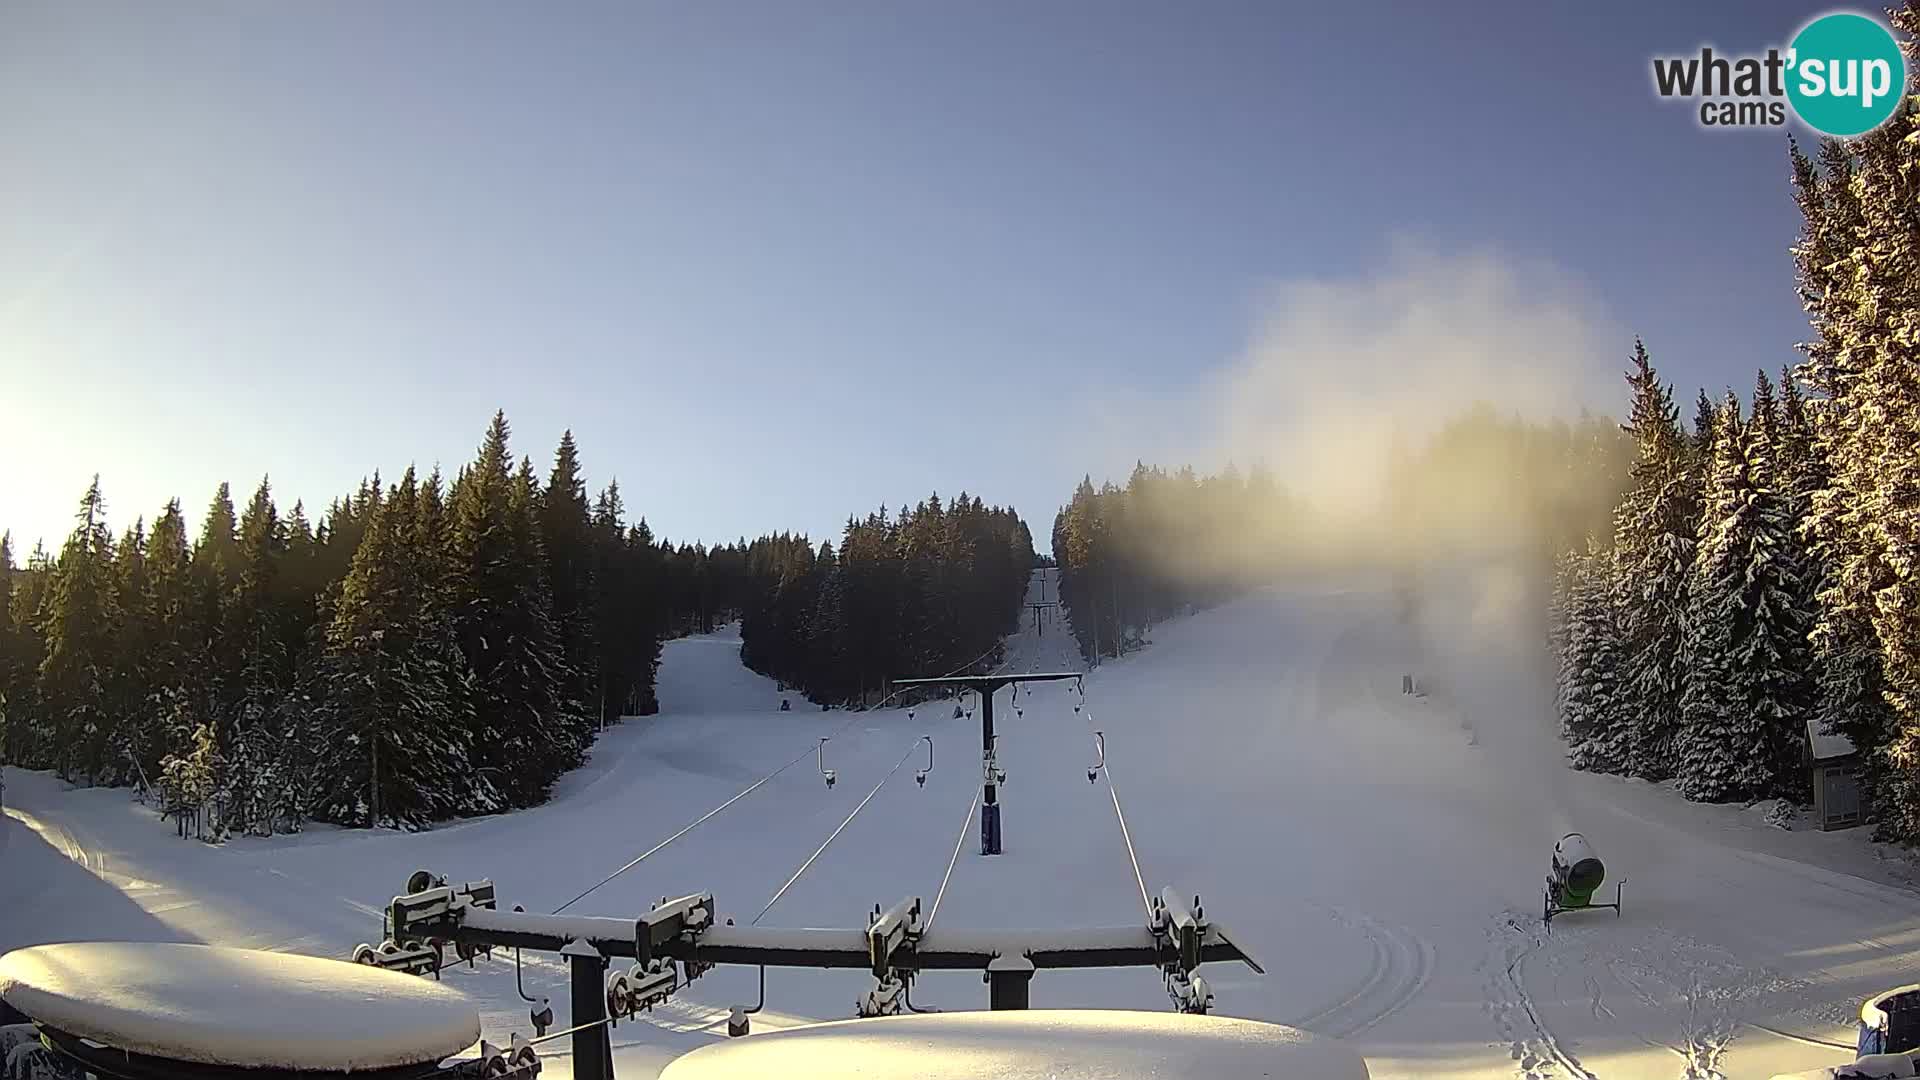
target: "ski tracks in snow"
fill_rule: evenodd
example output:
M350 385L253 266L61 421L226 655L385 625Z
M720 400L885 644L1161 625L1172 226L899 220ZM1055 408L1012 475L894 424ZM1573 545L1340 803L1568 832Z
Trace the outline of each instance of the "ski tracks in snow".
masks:
M1328 914L1341 925L1359 932L1367 941L1372 951L1368 973L1353 991L1312 1014L1291 1022L1293 1026L1340 1038L1350 1038L1368 1030L1406 1008L1426 987L1435 969L1435 946L1408 928L1381 921L1363 913L1336 907L1327 907Z
M1487 932L1489 950L1479 969L1484 977L1486 1007L1523 1080L1553 1080L1562 1076L1586 1080L1598 1080L1549 1028L1525 985L1525 962L1546 943L1544 927L1522 927L1516 916L1506 912ZM1609 1015L1595 979L1587 979L1594 1016Z
M1596 1080L1596 1075L1549 1024L1540 1005L1543 1000L1557 1006L1573 1004L1556 998L1537 999L1528 984L1529 971L1557 978L1578 975L1584 988L1585 1004L1595 1033L1611 1029L1678 1058L1678 1080L1729 1080L1724 1060L1741 1026L1759 1027L1742 1016L1768 997L1804 988L1772 971L1746 967L1726 950L1663 930L1646 931L1631 938L1606 933L1589 939L1578 931L1550 936L1534 919L1509 912L1495 918L1487 933L1488 951L1480 967L1488 1012L1522 1080Z

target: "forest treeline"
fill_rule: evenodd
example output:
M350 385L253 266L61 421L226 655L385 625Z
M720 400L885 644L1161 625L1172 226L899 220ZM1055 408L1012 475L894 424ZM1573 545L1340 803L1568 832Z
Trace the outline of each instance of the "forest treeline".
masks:
M1154 624L1228 600L1250 587L1317 573L1394 574L1435 555L1495 547L1535 563L1544 575L1557 553L1608 519L1632 449L1615 422L1585 415L1574 421L1533 422L1480 405L1448 420L1414 448L1391 454L1383 476L1354 479L1379 493L1381 506L1363 520L1328 521L1309 501L1289 493L1270 470L1257 466L1244 472L1230 465L1215 475L1137 464L1124 487L1084 478L1054 521L1052 541L1061 576L1060 596L1086 660L1117 656L1145 642Z
M283 511L264 479L242 509L222 483L192 538L178 499L115 536L98 479L80 498L75 527L56 555L37 548L18 566L10 535L0 534L0 761L92 784L139 784L208 834L296 830L306 821L406 826L539 804L562 773L580 763L604 724L656 711L654 684L662 640L743 618L750 660L828 702L852 699L865 686L991 647L1015 620L1033 550L1018 517L965 497L942 507L937 497L893 523L882 514L850 526L839 555L784 534L712 547L656 540L644 519L629 523L617 483L589 497L572 434L563 435L544 478L513 452L503 413L453 480L408 468L396 482L373 477L314 517L298 502Z
M1809 730L1846 735L1861 754L1868 805L1883 838L1920 840L1920 511L1920 214L1920 123L1908 108L1881 129L1847 142L1825 141L1811 157L1791 147L1793 191L1804 225L1793 250L1800 293L1813 329L1801 362L1775 382L1762 373L1748 397L1700 395L1689 427L1642 349L1629 370L1635 460L1611 529L1564 557L1558 593L1562 712L1570 753L1582 768L1674 781L1689 798L1718 801L1807 796L1802 754ZM1920 30L1920 18L1902 8L1892 18L1908 34Z
M976 666L984 671L998 661L1002 637L1018 629L1025 589L1036 560L1029 529L1011 509L991 508L966 493L944 504L937 493L891 518L885 507L863 519L848 519L838 550L823 540L816 549L805 536L780 535L754 542L746 548L747 600L742 611L742 659L750 668L778 679L822 704L877 700L894 678L943 675Z
M1124 488L1107 481L1097 490L1086 476L1054 519L1051 544L1059 567L1059 599L1084 658L1093 663L1141 645L1155 623L1219 603L1249 583L1248 556L1279 551L1296 519L1293 505L1268 469L1257 467L1246 473L1231 465L1215 475L1199 476L1191 466L1172 471L1137 463Z

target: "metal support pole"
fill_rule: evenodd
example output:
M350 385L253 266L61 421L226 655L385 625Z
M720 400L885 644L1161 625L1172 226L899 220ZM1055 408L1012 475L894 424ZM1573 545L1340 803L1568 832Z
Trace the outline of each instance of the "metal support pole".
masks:
M1035 970L1033 962L1025 956L1001 956L989 963L987 974L989 985L991 1010L1024 1010L1030 1008L1030 986Z
M997 855L1001 853L1001 821L997 795L998 786L995 780L994 729L993 702L996 687L987 682L978 688L981 696L984 784L981 812L981 855Z
M606 1020L606 999L605 976L608 960L584 940L574 939L560 951L568 959L571 971L571 1009L568 1022L575 1030L572 1036L573 1074L576 1080L613 1080L608 1025L596 1022Z

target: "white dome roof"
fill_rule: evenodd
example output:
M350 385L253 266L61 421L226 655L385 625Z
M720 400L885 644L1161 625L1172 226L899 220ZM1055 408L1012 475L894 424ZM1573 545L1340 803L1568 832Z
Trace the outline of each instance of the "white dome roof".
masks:
M332 959L201 945L91 942L34 946L0 955L0 999L37 1022L117 1049L176 1061L287 1070L347 1071L410 1065L442 1060L472 1045L480 1036L477 1010L465 997L450 988L412 976Z

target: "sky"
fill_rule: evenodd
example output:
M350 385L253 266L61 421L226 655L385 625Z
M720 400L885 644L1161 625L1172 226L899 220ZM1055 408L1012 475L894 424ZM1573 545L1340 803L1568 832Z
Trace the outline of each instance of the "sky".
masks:
M1480 4L741 2L87 3L0 0L0 527L55 549L92 474L99 473L116 528L178 496L195 522L222 479L241 502L266 474L280 503L318 509L372 472L468 461L496 408L544 474L562 429L579 441L590 486L618 477L629 512L673 540L719 540L786 529L834 539L848 514L963 490L1021 510L1044 548L1053 514L1083 474L1123 478L1136 457L1214 466L1288 444L1240 437L1249 409L1237 393L1280 337L1314 344L1279 351L1337 384L1351 337L1380 385L1395 384L1404 333L1480 284L1453 347L1500 353L1492 375L1552 369L1598 409L1619 407L1621 367L1638 333L1684 402L1792 361L1804 329L1787 252L1796 232L1783 131L1713 132L1651 90L1651 55L1781 44L1821 6L1794 3ZM1321 297L1341 325L1290 338Z

